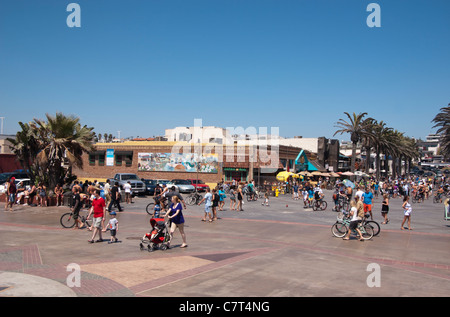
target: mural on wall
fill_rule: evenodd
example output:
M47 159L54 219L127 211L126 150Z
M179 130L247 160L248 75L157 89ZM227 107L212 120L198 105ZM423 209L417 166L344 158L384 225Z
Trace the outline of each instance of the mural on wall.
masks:
M199 156L193 153L138 153L138 171L161 171L168 172L172 171L185 172L197 172L197 164L199 168L198 172L203 173L218 173L218 154L204 154Z

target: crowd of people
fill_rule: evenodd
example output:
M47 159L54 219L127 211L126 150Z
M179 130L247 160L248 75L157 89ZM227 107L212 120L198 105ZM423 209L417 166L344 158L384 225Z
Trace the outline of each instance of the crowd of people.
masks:
M420 179L416 177L382 180L378 181L372 178L367 180L363 178L357 183L348 184L338 178L334 184L335 191L333 195L334 210L338 210L339 201L343 200L348 203L351 217L355 221L361 221L362 214L367 214L373 220L373 199L382 196L381 213L383 219L382 225L390 222L389 215L390 200L402 196L403 202L404 218L401 225L401 230L405 229L404 224L408 225L407 229L412 230L411 223L412 208L409 197L413 197L419 202L429 199L434 194L441 202L449 188L444 179L437 180ZM80 182L75 180L70 187L71 195L68 201L76 222L75 229L83 228L84 224L79 220L79 212L83 207L89 210L88 219L93 219L92 226L88 229L93 232L89 243L103 241L102 233L109 230L111 234L110 243L117 242L118 222L115 211L111 210L115 206L119 212L123 211L121 204L121 191L118 183L110 184L109 180L101 186L99 182ZM225 209L225 197L230 199L229 210L234 211L243 211L243 203L245 194L253 197L259 194L255 181L242 184L231 184L219 183L217 187L211 190L208 188L198 205L205 203L204 214L201 220L205 222L212 222L218 219L217 212ZM182 248L187 246L184 228L184 219L182 210L186 208L186 204L182 196L174 188L163 185L156 187L154 199L162 210L167 209L167 216L171 223L170 228L171 238L176 229L180 231L183 241ZM43 184L32 185L26 188L22 182L16 184L13 176L7 183L6 192L7 196L5 209L13 210L13 206L17 204L47 206L48 190ZM284 184L284 188L294 201L303 199L303 208L311 207L313 200L324 200L324 193L322 189L328 187L329 179L319 178L318 181L303 181L295 180ZM61 185L57 185L52 192L56 198L57 206L64 206L64 191ZM265 182L262 188L264 192L262 206L269 206L269 191L273 188L273 184ZM125 200L127 204L132 203L131 192L131 187L124 186ZM110 217L105 226L107 211ZM351 226L356 228L356 222Z

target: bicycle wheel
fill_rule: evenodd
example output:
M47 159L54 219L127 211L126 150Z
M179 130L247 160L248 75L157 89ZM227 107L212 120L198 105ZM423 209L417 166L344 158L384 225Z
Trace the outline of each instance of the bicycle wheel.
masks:
M75 219L73 218L73 214L71 213L66 213L61 216L60 221L61 225L65 228L70 228L74 227L75 223Z
M320 206L319 206L322 211L325 210L326 210L327 206L327 202L326 201L322 201L320 204Z
M186 200L186 204L190 206L194 205L195 204L197 199L196 198L195 196L191 195L187 197Z
M368 225L372 227L373 232L373 236L377 236L380 232L380 226L376 221L370 220L365 222L365 225Z
M369 225L365 224L365 225L359 227L360 230L362 234L362 239L365 240L370 240L373 236L374 234L373 227Z
M332 233L335 237L342 238L347 234L348 228L344 223L340 222L337 222L332 226L331 231Z
M317 211L318 209L318 204L315 202L313 202L312 207L313 211Z
M153 215L154 209L155 202L154 204L154 202L150 202L146 207L146 211L149 215Z

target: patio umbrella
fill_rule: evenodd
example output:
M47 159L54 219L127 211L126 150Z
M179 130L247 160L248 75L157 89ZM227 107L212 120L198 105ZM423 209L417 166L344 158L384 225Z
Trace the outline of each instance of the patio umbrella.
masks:
M347 187L351 187L353 189L355 188L355 184L351 181L347 179L345 179L344 181L343 179L343 184Z
M283 171L281 172L276 175L276 179L279 181L286 181L286 179L290 176L297 178L299 176L291 172Z
M357 176L365 177L369 177L369 175L361 171L355 171L354 175L355 174Z

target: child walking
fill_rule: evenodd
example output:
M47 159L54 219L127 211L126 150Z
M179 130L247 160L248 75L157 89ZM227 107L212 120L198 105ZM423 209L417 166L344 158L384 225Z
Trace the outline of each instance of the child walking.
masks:
M265 204L265 206L269 206L269 196L267 192L265 192L264 197L264 202L262 203L263 207Z
M118 229L118 221L116 217L116 212L112 211L110 214L111 217L108 223L107 230L111 231L110 232L111 237L109 242L108 243L108 244L116 242L118 242L118 240L116 236Z

